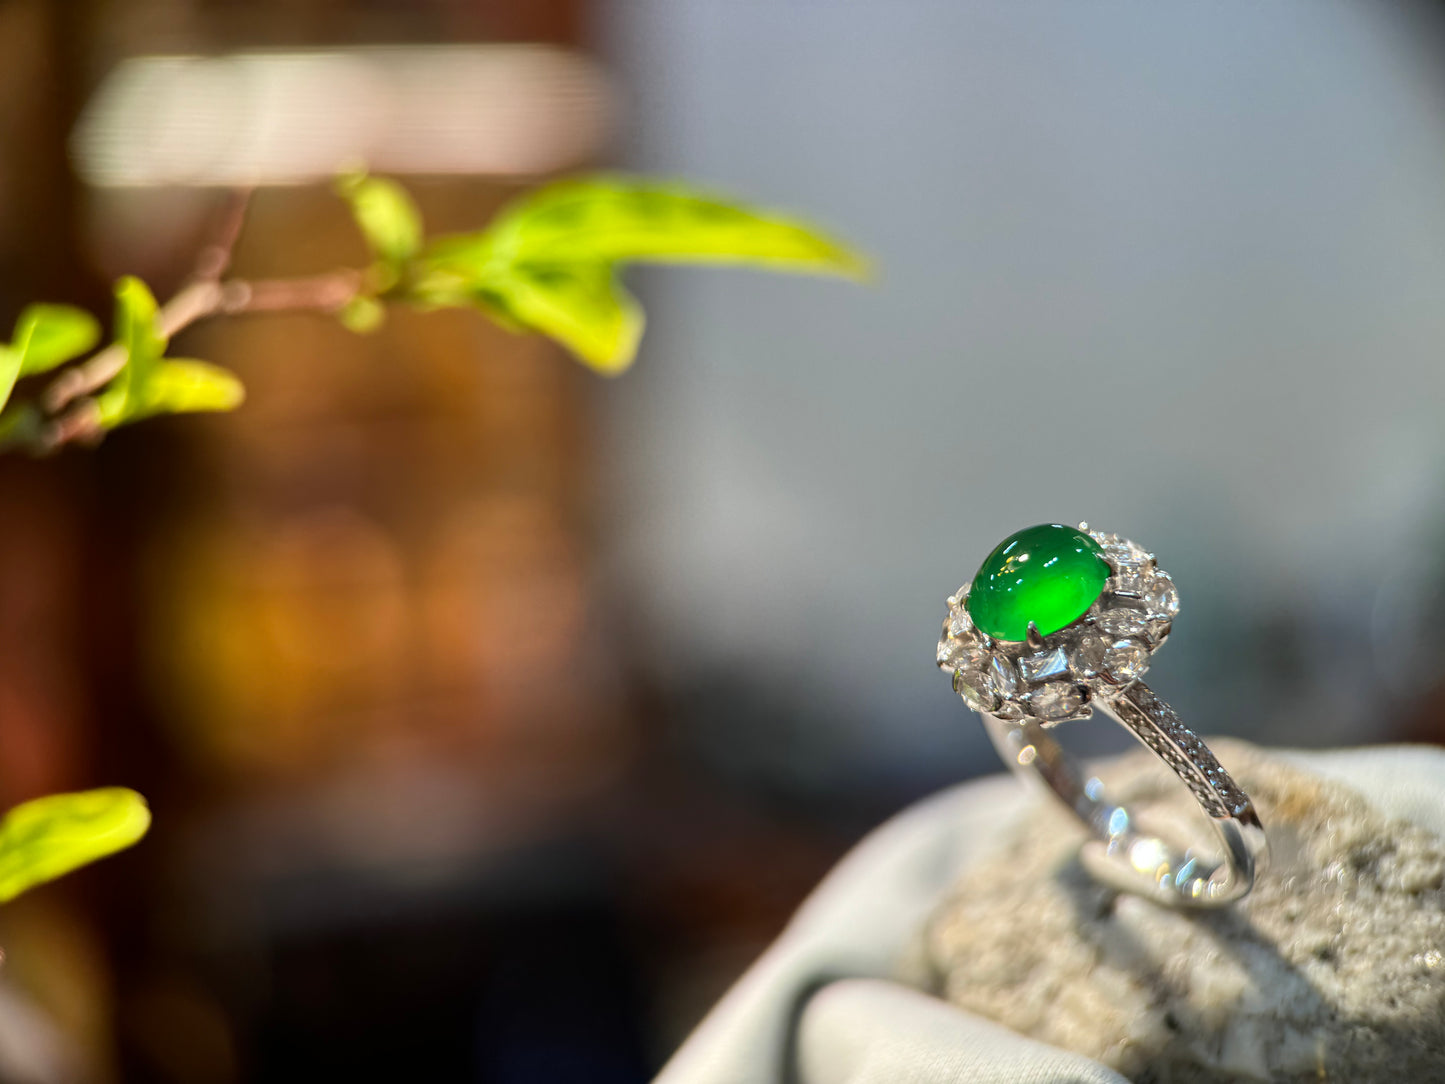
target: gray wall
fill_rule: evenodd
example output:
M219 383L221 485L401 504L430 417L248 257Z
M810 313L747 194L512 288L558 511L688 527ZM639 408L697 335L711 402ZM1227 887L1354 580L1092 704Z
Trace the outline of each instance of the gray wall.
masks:
M881 271L871 287L726 272L666 271L637 278L653 319L638 368L606 392L617 585L646 620L644 648L667 680L723 669L798 707L806 737L843 762L887 770L938 755L971 759L983 741L930 663L944 600L999 538L1034 521L1085 519L1148 544L1180 583L1185 610L1153 683L1203 728L1309 744L1384 734L1379 691L1401 681L1372 649L1371 622L1396 627L1400 568L1440 568L1435 529L1445 495L1445 56L1434 24L1415 8L1333 0L1161 3L874 0L611 0L600 28L627 89L625 152L636 167L697 178L760 201L804 210L868 249ZM1243 696L1258 699L1250 714L1229 713Z

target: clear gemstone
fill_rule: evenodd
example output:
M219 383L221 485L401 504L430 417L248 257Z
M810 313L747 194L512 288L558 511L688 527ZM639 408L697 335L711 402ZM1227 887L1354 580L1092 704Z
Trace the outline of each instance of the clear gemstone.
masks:
M939 641L937 648L937 663L941 670L951 671L961 667L979 664L984 652L983 648L971 637L959 639L949 637Z
M988 672L976 669L968 668L955 671L953 685L955 690L969 707L978 712L990 712L998 707L999 698L994 690Z
M1111 679L1121 684L1131 682L1147 669L1149 660L1149 649L1144 643L1133 639L1122 639L1109 646L1104 658L1101 670Z
M1029 698L1030 707L1035 715L1041 719L1052 721L1067 718L1079 709L1083 703L1083 694L1080 688L1068 682L1054 682L1040 687L1032 692Z
M1009 720L1017 720L1023 718L1024 712L1018 702L1010 700L1004 700L992 714L999 718Z
M1086 677L1094 676L1100 669L1110 642L1099 636L1090 634L1082 637L1073 652L1073 664L1076 671Z
M1062 647L1054 650L1020 658L1018 664L1019 672L1025 682L1035 684L1056 679L1068 673L1068 659Z
M1141 635L1148 629L1148 616L1142 612L1131 608L1122 607L1102 612L1096 619L1096 626L1109 635L1117 638Z
M1178 614L1180 607L1179 597L1177 589L1168 575L1161 572L1156 575L1144 597L1144 601L1150 615L1158 619L1172 619Z
M1151 582L1148 577L1132 572L1123 572L1113 578L1111 585L1113 591L1117 594L1139 598L1143 598L1149 587Z
M1009 660L1003 656L995 655L989 664L988 671L994 690L1003 697L1012 697L1017 689L1017 676Z
M1106 560L1121 574L1147 569L1153 557L1142 547L1129 540L1115 536L1104 547Z
M962 637L972 631L972 623L966 609L960 604L950 606L949 615L946 626L948 635L954 637Z

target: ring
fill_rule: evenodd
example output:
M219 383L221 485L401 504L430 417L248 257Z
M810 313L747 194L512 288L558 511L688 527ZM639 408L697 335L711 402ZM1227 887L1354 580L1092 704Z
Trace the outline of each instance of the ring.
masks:
M1245 897L1267 858L1266 836L1251 802L1200 739L1140 680L1180 611L1177 587L1146 549L1118 535L1094 531L1082 522L1077 529L1053 523L1027 528L1002 541L984 561L972 582L950 598L936 659L965 703L979 713L1002 759L1017 771L1040 780L1092 833L1081 849L1081 863L1094 877L1109 886L1176 907L1215 907ZM1089 717L1096 708L1116 721L1167 764L1187 786L1211 824L1221 847L1197 852L1140 830L1129 810L1110 802L1099 779L1089 776L1046 731L1062 722Z

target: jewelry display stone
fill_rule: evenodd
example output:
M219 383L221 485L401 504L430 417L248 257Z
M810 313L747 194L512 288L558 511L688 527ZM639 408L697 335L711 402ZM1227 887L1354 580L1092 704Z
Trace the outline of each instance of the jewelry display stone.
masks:
M1247 898L1231 909L1189 913L1163 908L1099 884L1084 872L1076 854L1083 831L1060 805L1041 802L1006 831L995 856L972 864L929 924L920 946L938 992L956 1005L1031 1037L1097 1059L1133 1080L1189 1084L1229 1082L1420 1081L1441 1079L1445 1058L1445 841L1412 824L1387 818L1346 785L1306 774L1241 742L1212 743L1269 822L1274 857ZM1095 768L1098 778L1131 809L1164 832L1187 817L1189 799L1152 756L1140 751Z

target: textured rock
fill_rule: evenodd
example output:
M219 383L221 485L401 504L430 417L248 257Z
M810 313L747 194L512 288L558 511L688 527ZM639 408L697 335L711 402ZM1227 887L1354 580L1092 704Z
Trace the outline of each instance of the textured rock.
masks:
M996 856L975 866L930 922L922 952L944 998L1025 1034L1099 1059L1137 1082L1304 1081L1445 1081L1445 842L1417 827L1384 817L1346 786L1312 777L1240 743L1221 742L1215 752L1254 800L1268 833L1272 861L1247 900L1223 911L1178 913L1099 887L1079 867L1075 855L1082 834L1065 812L1043 800ZM1135 808L1154 809L1161 825L1188 811L1173 802L1185 793L1150 754L1123 757L1099 774Z

